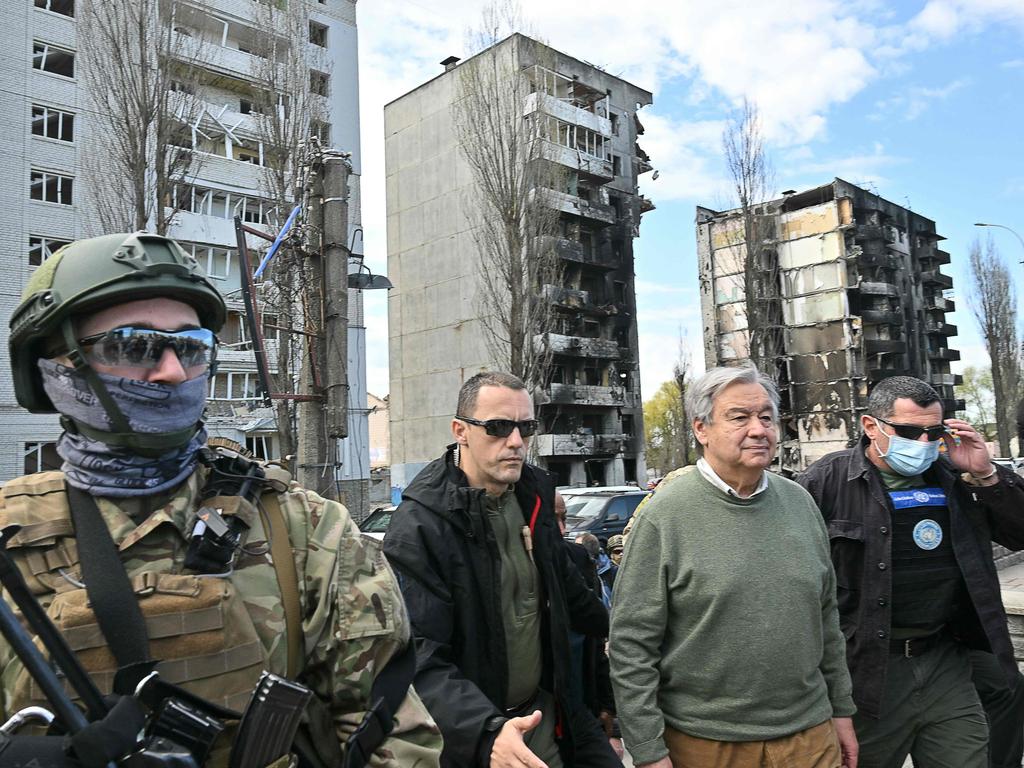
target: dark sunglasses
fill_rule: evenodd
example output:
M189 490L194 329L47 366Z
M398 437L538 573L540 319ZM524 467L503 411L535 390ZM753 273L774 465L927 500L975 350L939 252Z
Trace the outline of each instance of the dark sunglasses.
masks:
M503 438L510 436L513 431L518 428L521 437L526 438L536 433L538 426L538 421L534 419L519 421L504 419L492 419L484 421L456 415L456 419L472 425L483 427L489 436Z
M174 331L164 331L145 328L123 327L79 339L78 343L84 348L85 356L89 362L117 367L154 368L158 365L165 349L172 348L183 368L211 367L215 363L217 338L211 330L203 328Z
M939 440L949 432L944 425L939 425L928 427L920 427L915 425L901 424L894 423L877 417L873 417L878 421L890 426L894 431L897 436L911 440L918 440L922 434L927 434L928 440L933 441Z

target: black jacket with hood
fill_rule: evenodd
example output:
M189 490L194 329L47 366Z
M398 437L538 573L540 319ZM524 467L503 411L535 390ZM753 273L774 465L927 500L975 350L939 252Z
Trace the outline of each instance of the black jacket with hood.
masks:
M487 766L496 732L492 718L499 715L508 690L508 664L501 608L500 554L484 508L484 489L469 487L465 474L456 466L452 445L444 456L426 466L403 493L403 500L392 519L384 541L384 551L398 575L410 617L417 653L415 688L440 727L445 743L441 766ZM533 551L542 589L541 641L543 657L541 686L555 696L560 712L556 733L564 762L573 764L574 734L584 722L567 697L570 665L569 630L604 638L609 630L608 614L569 559L553 511L554 484L547 472L526 464L514 489L526 524L532 528Z

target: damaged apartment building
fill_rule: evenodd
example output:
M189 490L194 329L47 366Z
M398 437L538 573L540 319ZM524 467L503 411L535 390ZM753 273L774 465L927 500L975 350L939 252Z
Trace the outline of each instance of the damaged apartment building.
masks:
M951 256L938 247L942 238L932 220L837 178L832 183L762 204L751 220L739 209L721 212L698 207L696 224L705 357L707 366L736 364L751 358L746 285L758 285L757 298L748 308L758 316L755 333L774 338L774 370L766 370L779 383L783 425L779 452L782 469L798 471L829 452L849 447L860 435L859 419L872 384L891 375L911 375L929 382L939 392L946 414L963 409L963 401L955 399L954 386L962 381L949 367L961 355L947 343L958 331L945 317L953 311L952 278L940 272ZM762 248L751 279L747 277L745 231L757 232Z
M548 383L534 396L542 426L533 442L534 460L551 470L561 485L619 484L645 478L632 241L639 234L640 215L654 207L638 193L638 177L653 168L636 140L644 132L636 111L652 102L652 94L595 67L516 33L488 49L512 62L508 77L525 78L523 117L538 126L543 144L541 156L557 168L558 187L540 190L557 215L557 227L541 241L559 257L560 279L537 288L556 311L552 332L536 336L533 343L546 343L552 354ZM389 297L392 483L403 489L426 463L438 456L450 438L450 425L460 384L477 372L499 368L488 351L478 293L481 256L470 225L475 183L459 144L453 111L462 65L454 57L444 60L445 72L385 106L388 237L388 274L395 286Z

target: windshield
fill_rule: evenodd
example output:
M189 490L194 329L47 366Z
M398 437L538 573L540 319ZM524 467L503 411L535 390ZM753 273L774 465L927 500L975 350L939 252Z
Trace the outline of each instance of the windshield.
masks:
M573 530L588 527L593 520L598 517L609 501L607 496L584 498L568 501L566 505L566 522L568 530Z
M385 510L375 514L365 521L361 531L365 532L382 533L386 532L392 516L393 510Z

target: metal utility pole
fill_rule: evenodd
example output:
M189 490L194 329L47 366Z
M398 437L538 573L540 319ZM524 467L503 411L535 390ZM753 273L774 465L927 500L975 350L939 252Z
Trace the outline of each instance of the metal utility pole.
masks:
M300 375L301 390L319 395L316 399L298 402L298 482L326 498L337 499L338 440L347 436L347 354L348 312L347 276L349 255L348 244L348 179L351 167L346 156L322 151L314 162L314 191L310 201L309 221L320 234L319 242L310 243L306 255L306 271L318 287L311 297L316 305L308 307L311 327L307 327L308 354L304 355Z

